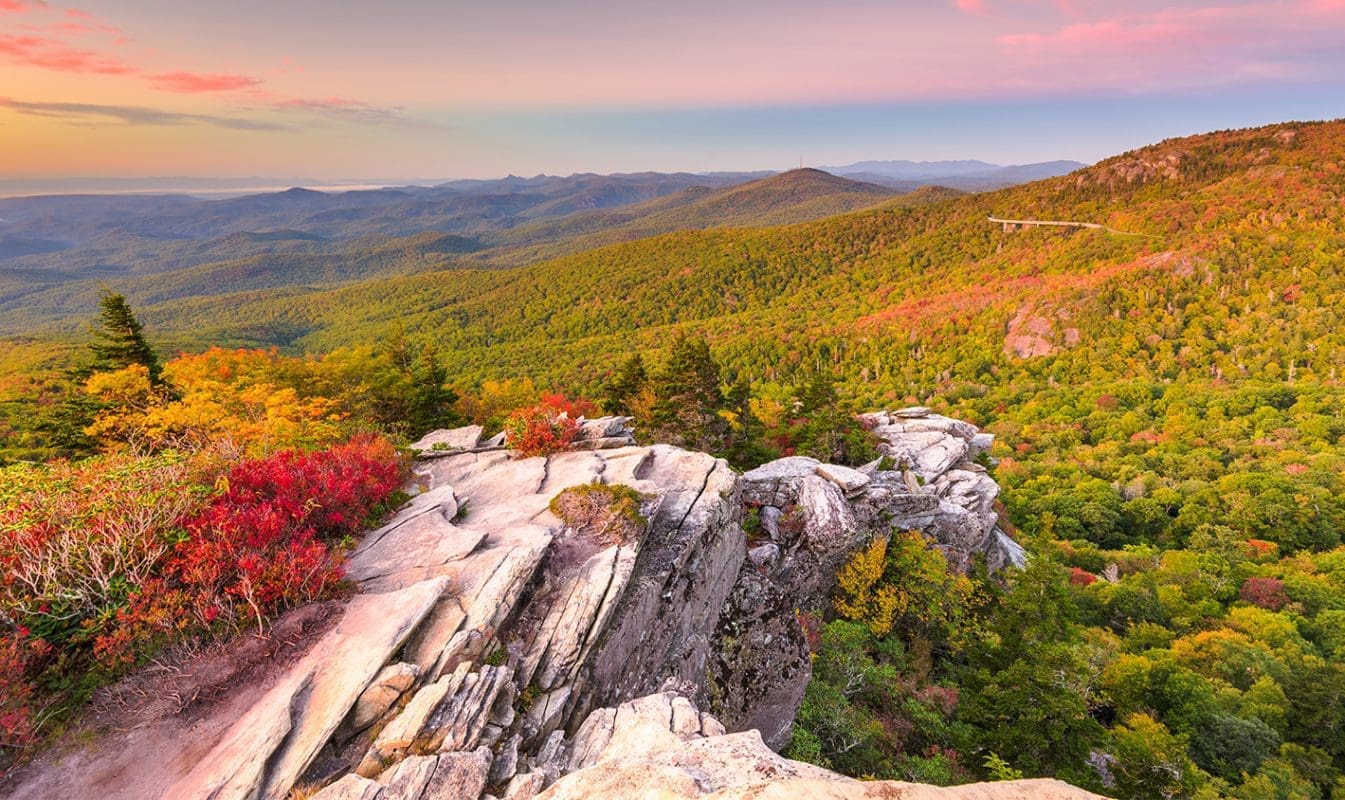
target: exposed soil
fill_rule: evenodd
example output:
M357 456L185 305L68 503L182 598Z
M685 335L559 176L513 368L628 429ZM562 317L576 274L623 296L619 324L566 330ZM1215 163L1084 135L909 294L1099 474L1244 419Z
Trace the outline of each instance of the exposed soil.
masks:
M343 600L309 604L281 616L262 636L253 632L196 651L177 650L98 694L81 723L30 762L12 771L0 784L0 796L36 800L104 800L157 797L211 749L227 729L304 654L340 617ZM145 756L155 753L174 754L170 760Z

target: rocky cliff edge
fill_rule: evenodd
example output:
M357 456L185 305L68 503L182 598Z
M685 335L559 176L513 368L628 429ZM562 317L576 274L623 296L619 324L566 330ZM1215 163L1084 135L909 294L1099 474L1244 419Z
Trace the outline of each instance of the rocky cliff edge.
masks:
M970 425L915 407L862 418L881 440L882 459L858 469L787 457L738 476L723 460L665 445L635 446L624 417L584 421L576 451L519 459L478 427L436 432L417 443L416 496L386 524L365 536L346 567L360 591L335 609L332 620L280 671L235 690L192 718L167 721L159 737L125 732L121 751L99 758L82 751L46 765L19 792L26 797L102 797L232 800L279 800L299 796L330 800L476 800L480 798L662 797L1013 798L1082 798L1094 796L1057 782L1025 781L942 789L897 783L862 783L774 754L784 746L810 674L810 660L795 610L823 608L840 564L873 536L919 529L960 568L982 558L992 570L1022 563L1023 552L998 526L993 506L998 489L984 467L991 438ZM639 503L638 529L621 536L555 515L551 500L568 488L596 485L631 487Z

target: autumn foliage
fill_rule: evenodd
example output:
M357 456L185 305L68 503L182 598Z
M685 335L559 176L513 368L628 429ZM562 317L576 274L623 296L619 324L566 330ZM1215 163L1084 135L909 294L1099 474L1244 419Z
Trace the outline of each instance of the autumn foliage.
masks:
M509 446L523 456L541 456L563 451L573 444L579 431L579 417L596 412L592 404L584 400L571 400L561 394L544 394L537 404L515 410L506 417L504 424Z
M0 746L21 747L39 730L34 708L76 705L94 686L97 675L111 675L162 646L185 637L231 632L247 624L261 626L278 611L332 593L341 580L340 556L347 537L359 530L397 490L404 477L402 461L386 439L363 437L320 451L283 450L265 458L238 462L224 471L207 456L173 454L136 458L121 453L80 462L9 468L0 497Z
M1283 581L1275 578L1265 577L1251 577L1244 582L1239 592L1239 597L1244 601L1256 606L1272 611L1279 611L1290 601L1286 594Z

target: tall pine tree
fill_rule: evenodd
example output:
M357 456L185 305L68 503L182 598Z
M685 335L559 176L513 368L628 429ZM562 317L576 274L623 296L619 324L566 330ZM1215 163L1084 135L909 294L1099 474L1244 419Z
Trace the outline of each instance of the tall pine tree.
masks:
M91 330L96 340L90 345L95 359L93 369L97 371L115 371L137 363L147 368L152 383L158 385L162 383L161 366L156 355L144 337L142 326L132 311L124 296L119 293L105 292L100 299L100 312L96 323Z
M636 352L626 360L615 375L604 385L602 404L604 411L613 414L632 414L631 400L648 384L648 375L642 355Z
M679 333L673 341L667 361L653 376L650 382L653 397L646 428L655 440L718 454L725 449L728 423L718 412L724 407L720 387L720 369L703 337Z

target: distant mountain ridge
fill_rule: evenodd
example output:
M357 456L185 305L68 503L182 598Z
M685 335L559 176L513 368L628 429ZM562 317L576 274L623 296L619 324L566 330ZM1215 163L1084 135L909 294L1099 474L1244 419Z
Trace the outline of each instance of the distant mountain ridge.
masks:
M761 227L811 221L888 202L919 204L949 197L950 188L896 200L919 187L983 181L984 169L1007 169L972 161L916 165L912 162L861 162L863 167L931 176L902 182L888 177L842 176L813 168L782 172L581 174L450 181L435 185L330 191L302 187L212 200L181 194L59 195L0 199L0 307L30 306L57 315L86 313L98 286L114 286L137 302L153 302L239 290L323 286L355 280L444 269L512 267L665 233L724 227ZM452 247L426 248L420 236L452 237Z
M936 184L967 191L983 191L1002 188L1022 183L1063 175L1088 166L1081 162L1064 160L1004 166L977 160L927 161L890 160L860 161L850 165L820 168L832 174L880 184L903 191L909 191L922 185Z
M0 264L0 313L20 307L57 316L90 307L109 281L137 303L155 303L181 298L210 296L229 291L325 286L376 277L464 267L485 268L514 266L664 233L730 226L753 227L808 221L895 200L895 190L813 170L796 170L725 187L699 184L626 205L607 207L613 198L664 192L666 176L622 176L626 184L615 186L603 177L504 179L520 192L494 195L501 185L466 184L457 189L439 188L437 197L476 189L486 201L520 205L524 210L499 219L495 230L485 221L468 237L432 228L406 234L371 233L354 239L320 235L291 227L230 232L208 238L156 237L127 233L107 233L85 247L65 249L58 243L0 238L0 254L8 242L16 257ZM327 225L375 221L388 212L380 205L361 207L353 202L329 208L321 193L296 187L287 191L204 204L222 219L241 212L248 219L305 219ZM52 199L40 197L38 205L49 205ZM909 202L929 202L924 194ZM394 206L403 214L414 206ZM365 192L355 201L372 199ZM181 212L173 205L170 218Z

